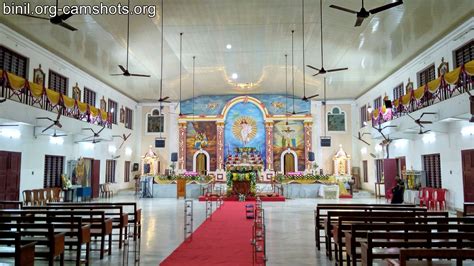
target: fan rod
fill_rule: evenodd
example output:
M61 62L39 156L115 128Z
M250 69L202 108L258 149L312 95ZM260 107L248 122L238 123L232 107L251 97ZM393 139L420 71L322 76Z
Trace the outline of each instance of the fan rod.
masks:
M130 27L130 13L128 13L127 16L127 48L126 65L126 69L128 72L129 66L129 43ZM128 0L128 7L130 10L130 0Z
M286 112L287 122L288 120L288 111L289 113L288 106L288 56L289 55L285 54L285 97L285 104Z
M163 52L164 44L163 46L164 40L164 19L163 15L164 5L164 0L161 0L161 56L160 79L160 99L162 99L163 81Z
M193 120L194 122L195 112L195 60L196 56L193 56L193 67L192 82L192 86L193 98L192 100Z
M179 82L179 103L181 106L182 94L182 42L183 32L181 32L180 35L180 53L179 57L180 63L180 69L179 73L180 77Z
M324 111L325 121L327 118L327 100L326 83L326 77L324 77ZM324 131L324 135L326 138L327 132L327 123L326 121L324 128L325 128Z
M303 57L303 78L303 87L304 97L306 97L305 82L305 44L305 21L304 16L305 18L304 7L304 0L302 0L302 39Z
M325 68L324 67L324 63L323 46L323 16L322 18L323 14L322 9L323 9L322 0L320 0L320 22L321 40L321 69Z
M292 95L293 101L292 99L293 105L293 113L295 113L295 98L294 78L294 30L291 31L292 35L291 37L292 41Z

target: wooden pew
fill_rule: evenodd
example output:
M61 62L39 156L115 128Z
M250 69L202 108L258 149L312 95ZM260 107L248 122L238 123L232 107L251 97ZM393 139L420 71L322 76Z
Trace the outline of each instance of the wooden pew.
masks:
M333 222L336 222L338 218L343 216L350 217L414 217L421 216L421 217L434 215L438 216L438 213L428 213L426 208L410 207L408 208L398 208L394 209L386 208L378 209L380 208L371 209L367 209L359 211L355 210L347 211L328 211L325 219L324 220L325 239L326 247L326 253L330 260L332 259L332 243L331 245L332 233L333 227L332 226Z
M83 224L90 225L90 236L95 237L100 239L100 259L103 259L106 250L105 245L105 240L108 236L108 255L112 255L112 219L106 217L104 211L88 211L52 210L48 210L36 208L28 209L16 210L0 210L0 216L4 216L7 215L28 216L34 219L44 217L55 218L62 218L81 217Z
M121 249L124 241L124 236L127 232L128 220L128 214L123 211L123 206L111 205L91 205L83 206L85 205L63 206L58 206L49 205L45 206L26 206L22 209L35 209L54 210L58 210L67 211L65 210L75 211L79 210L80 211L97 211L97 210L105 212L105 216L112 219L112 229L118 229L119 233L119 249Z
M456 259L456 265L461 266L463 265L462 260L474 260L474 249L400 249L400 254L399 259L388 259L388 266L410 266L409 259L425 259L429 260L434 259L450 259L448 260ZM428 265L435 265L430 261L425 264ZM419 261L416 265L420 265Z
M5 201L0 201L0 209L20 209L22 207L23 203L24 202L18 201L11 201L3 200Z
M65 244L70 246L72 245L76 246L76 265L79 266L81 263L81 258L82 246L86 245L85 254L85 262L86 266L89 266L91 233L90 232L90 224L84 224L81 217L47 217L35 216L24 213L20 214L16 213L9 214L5 212L2 214L8 214L8 216L0 216L0 224L13 223L19 224L24 223L47 224L53 224L55 233L65 233Z
M357 259L361 257L361 254L357 252L357 247L361 240L364 240L368 232L395 232L400 231L409 232L413 232L417 231L422 232L434 232L432 231L441 232L443 231L474 232L474 223L468 224L461 224L457 223L451 224L439 219L439 223L421 223L416 219L408 218L403 221L402 219L395 223L388 221L390 223L356 223L351 225L349 230L344 232L345 237L346 257L347 265L356 265ZM338 248L340 260L342 264L342 250ZM409 235L407 235L408 239Z
M315 236L316 246L318 250L320 250L321 240L321 230L324 230L324 224L323 222L326 216L327 211L342 210L364 210L370 208L377 210L378 209L382 209L387 208L391 209L396 208L412 208L417 206L414 204L399 204L401 205L387 204L343 204L331 203L329 204L317 204L314 211L315 227Z
M109 206L118 205L116 206L132 207L134 211L128 213L128 222L134 225L134 241L141 237L141 221L142 209L137 207L137 203L135 202L90 202L84 203L80 202L76 203L62 202L55 202L53 203L48 203L48 205L55 206Z
M364 266L373 265L373 261L376 259L383 259L398 258L400 253L400 248L452 248L456 249L469 248L474 248L474 233L458 232L448 232L424 233L420 232L400 233L395 233L391 232L387 233L379 232L367 232L367 239L361 243L361 249L362 265Z
M0 223L0 230L5 231L16 231L20 233L22 241L36 242L34 256L47 259L50 266L54 266L54 261L56 257L60 257L60 265L63 266L64 264L65 238L65 233L55 233L54 225L50 224L22 223Z
M474 216L474 202L465 202L463 205L463 215L464 217L469 216Z
M7 231L0 231L0 258L15 258L15 266L33 266L35 257L35 246L36 242L32 241L31 242L21 241L21 234L17 232Z

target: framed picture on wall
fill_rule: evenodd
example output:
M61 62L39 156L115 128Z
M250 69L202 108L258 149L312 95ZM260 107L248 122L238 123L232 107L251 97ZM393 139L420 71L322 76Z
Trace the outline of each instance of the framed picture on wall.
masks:
M345 112L343 111L338 107L334 107L331 111L327 113L327 125L328 131L337 132L345 132L346 130Z
M152 112L147 114L147 116L146 123L147 121L146 133L163 133L164 131L164 116L159 113L161 112L157 109L153 109Z
M77 82L76 81L75 87L74 85L72 92L73 90L73 99L78 100L76 101L81 101L81 89L79 87Z
M444 57L442 57L442 61L438 68L438 77L439 77L446 74L448 71L449 73L449 63L444 61Z
M34 83L42 85L44 88L45 84L45 74L41 68L41 64L40 63L39 67L34 69L33 74L33 81Z
M120 110L120 114L119 117L120 123L125 123L125 108L122 106Z

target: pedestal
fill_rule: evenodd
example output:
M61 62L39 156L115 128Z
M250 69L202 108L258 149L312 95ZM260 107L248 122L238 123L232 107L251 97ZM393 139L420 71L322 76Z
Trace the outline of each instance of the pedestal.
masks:
M250 190L251 186L250 181L233 181L232 188L232 194L235 195L243 194L246 195L250 194Z

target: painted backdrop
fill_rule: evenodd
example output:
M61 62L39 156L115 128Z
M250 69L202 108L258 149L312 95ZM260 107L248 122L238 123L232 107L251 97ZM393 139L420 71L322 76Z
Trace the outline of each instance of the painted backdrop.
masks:
M273 153L274 157L274 167L276 171L282 171L281 166L281 153L289 148L294 151L295 151L298 157L298 170L303 172L305 168L304 151L304 126L303 121L288 121L288 125L286 121L279 121L274 123L274 149Z
M252 103L241 102L234 105L229 111L225 119L224 140L224 145L225 157L226 159L228 154L233 154L236 147L255 147L260 153L265 164L265 130L263 113L261 111L257 106Z
M193 157L195 152L201 149L201 148L209 153L210 157L210 171L216 171L216 152L217 154L216 147L217 149L216 143L217 139L216 135L216 123L211 121L196 121L187 123L186 150L186 169L191 171L193 168Z

